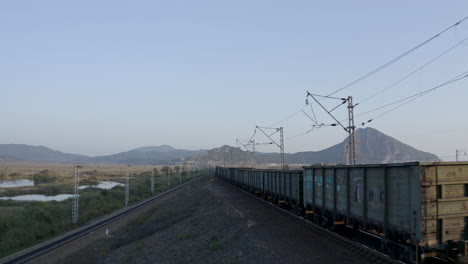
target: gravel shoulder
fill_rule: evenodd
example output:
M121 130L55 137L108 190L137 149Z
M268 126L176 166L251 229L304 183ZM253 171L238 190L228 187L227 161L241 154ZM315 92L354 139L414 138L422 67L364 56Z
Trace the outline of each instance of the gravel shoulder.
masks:
M320 236L278 210L255 199L216 177L207 177L177 191L150 207L140 214L128 219L110 229L110 235L106 235L104 230L98 230L92 239L84 238L67 246L68 250L43 258L42 263L368 263L375 262L355 254L348 249Z

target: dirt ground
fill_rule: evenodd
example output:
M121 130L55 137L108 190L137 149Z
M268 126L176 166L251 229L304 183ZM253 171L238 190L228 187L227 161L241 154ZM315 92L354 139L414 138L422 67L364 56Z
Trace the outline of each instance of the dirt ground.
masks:
M69 249L43 257L41 263L351 263L368 263L375 262L355 254L348 249L320 236L277 210L244 193L220 179L213 177L208 177L176 192L133 218L124 220L124 224L116 224L111 229L110 235L105 235L104 229L95 232L94 240L85 238L66 247Z

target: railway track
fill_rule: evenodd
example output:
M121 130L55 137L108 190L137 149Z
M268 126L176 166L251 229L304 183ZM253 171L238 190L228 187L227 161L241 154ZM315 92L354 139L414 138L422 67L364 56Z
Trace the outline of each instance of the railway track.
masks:
M204 175L155 196L130 207L122 211L113 214L88 225L82 227L44 243L34 247L27 249L15 254L6 257L0 260L0 264L16 264L25 263L56 249L79 238L84 236L105 226L135 212L140 209L145 207L177 190L198 181L208 176Z
M395 260L386 255L367 246L351 239L329 230L322 227L304 218L293 213L259 197L245 190L240 188L235 188L264 203L269 206L274 208L280 211L295 221L299 222L305 227L320 236L330 240L343 247L349 249L358 255L366 257L370 261L376 264L389 264L404 263L397 260Z

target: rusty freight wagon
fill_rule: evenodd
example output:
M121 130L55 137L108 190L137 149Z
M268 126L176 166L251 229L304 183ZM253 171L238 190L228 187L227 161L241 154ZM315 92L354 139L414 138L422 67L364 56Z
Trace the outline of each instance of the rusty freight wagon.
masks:
M312 215L312 219L323 225L330 226L345 224L381 237L380 249L386 253L404 261L410 261L434 255L438 252L444 253L450 256L467 255L467 249L465 241L468 237L467 227L468 223L468 163L417 163L340 166L312 166L304 167L304 204L306 212Z

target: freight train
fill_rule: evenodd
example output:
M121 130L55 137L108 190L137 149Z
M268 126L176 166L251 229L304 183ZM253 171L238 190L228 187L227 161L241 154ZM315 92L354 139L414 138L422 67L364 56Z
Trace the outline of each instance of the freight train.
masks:
M351 227L355 230L378 239L377 249L394 258L408 263L421 262L437 258L449 260L467 256L468 249L468 163L458 162L448 163L429 163L414 162L410 163L365 165L316 165L306 166L299 170L278 170L216 167L216 175L239 187L247 190L327 228Z

